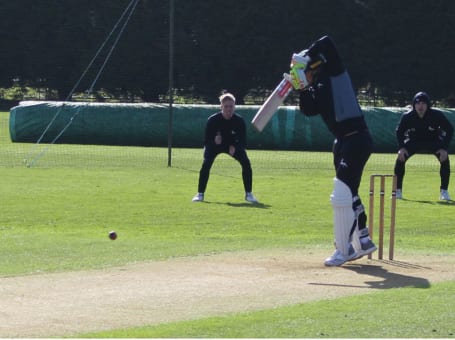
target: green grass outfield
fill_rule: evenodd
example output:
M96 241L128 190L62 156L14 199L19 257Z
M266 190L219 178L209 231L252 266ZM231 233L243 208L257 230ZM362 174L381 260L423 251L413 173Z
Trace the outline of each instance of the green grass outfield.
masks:
M329 198L332 186L331 156L327 153L250 151L254 173L254 192L262 204L256 206L244 203L240 169L234 161L224 156L215 164L206 195L208 203L192 203L191 198L196 192L198 173L202 155L201 150L174 150L176 166L168 167L166 161L167 150L158 148L128 148L85 146L54 146L39 161L36 167L27 168L18 161L30 152L32 145L12 145L2 132L0 139L0 155L5 165L0 167L0 277L105 268L144 261L248 250L307 249L326 249L328 254L332 251L332 214ZM424 289L396 288L360 296L308 303L275 309L179 323L93 334L80 334L79 337L265 337L269 338L342 337L440 337L444 338L455 337L455 293L455 282L443 282ZM455 205L450 202L438 202L439 175L433 164L428 167L419 165L437 162L429 156L421 156L410 164L406 178L405 200L397 202L396 253L454 257L455 253ZM368 165L360 191L364 204L368 203L368 177L375 172L393 168L394 155L373 155ZM118 231L119 239L113 243L106 237L110 230ZM96 157L99 166L90 163ZM119 156L120 150L129 156Z

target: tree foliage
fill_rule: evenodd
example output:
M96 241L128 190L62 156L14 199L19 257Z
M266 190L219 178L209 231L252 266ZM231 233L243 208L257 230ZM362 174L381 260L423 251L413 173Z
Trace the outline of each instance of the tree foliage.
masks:
M326 34L331 35L337 44L351 75L356 88L368 94L380 95L388 105L406 105L416 91L425 90L435 99L452 106L455 102L455 92L452 86L455 30L451 27L455 16L455 2L448 0L249 0L242 1L202 0L174 0L175 9L174 52L174 85L180 92L214 103L221 90L226 89L235 93L240 102L251 91L265 94L274 88L288 68L291 54L305 48L313 41ZM9 87L15 84L56 89L59 99L66 98L131 0L17 0L0 2L0 36L3 46L0 56L0 87ZM157 101L168 93L169 53L169 0L140 0L126 28L96 84L96 88L124 97L129 94L147 101ZM87 90L107 56L106 48L87 73L87 77L79 86L79 93ZM108 43L110 47L118 31Z

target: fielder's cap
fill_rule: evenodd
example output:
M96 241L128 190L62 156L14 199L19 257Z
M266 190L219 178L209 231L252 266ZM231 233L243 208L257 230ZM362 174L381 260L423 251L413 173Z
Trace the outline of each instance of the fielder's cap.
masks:
M428 94L424 92L419 92L414 96L413 101L413 108L415 104L419 102L423 102L430 106L431 102L430 103L430 98Z

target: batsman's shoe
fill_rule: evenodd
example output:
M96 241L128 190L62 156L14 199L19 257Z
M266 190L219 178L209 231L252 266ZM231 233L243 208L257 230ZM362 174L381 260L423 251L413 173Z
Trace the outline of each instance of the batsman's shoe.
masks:
M204 193L198 193L193 197L192 201L195 202L199 202L204 200Z
M440 200L450 201L451 199L450 195L449 194L448 190L446 190L442 189L440 192Z
M358 256L351 244L349 248L349 255L347 256L344 255L337 249L330 257L326 258L324 262L325 266L340 266L345 263L345 262L354 260L358 258Z
M359 256L355 259L358 259L362 257L370 254L377 250L377 248L376 246L370 238L366 243L362 243L361 241L361 249L357 251L357 256Z
M245 200L252 203L259 203L259 202L255 197L252 192L247 192L245 195Z
M397 189L396 192L396 199L401 199L403 198L402 194L402 190L401 189Z

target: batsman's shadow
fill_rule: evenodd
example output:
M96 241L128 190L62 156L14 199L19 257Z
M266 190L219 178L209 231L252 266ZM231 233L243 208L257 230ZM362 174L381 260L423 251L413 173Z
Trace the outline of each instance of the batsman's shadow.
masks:
M383 278L383 280L375 281L377 280L365 281L365 284L369 285L371 288L378 289L405 288L403 287L424 288L428 288L431 286L429 281L425 278L407 275L399 273L395 273L388 270L381 266L373 265L367 265L361 264L357 265L353 264L352 265L344 266L341 268L353 271L360 275L374 276L379 278Z

